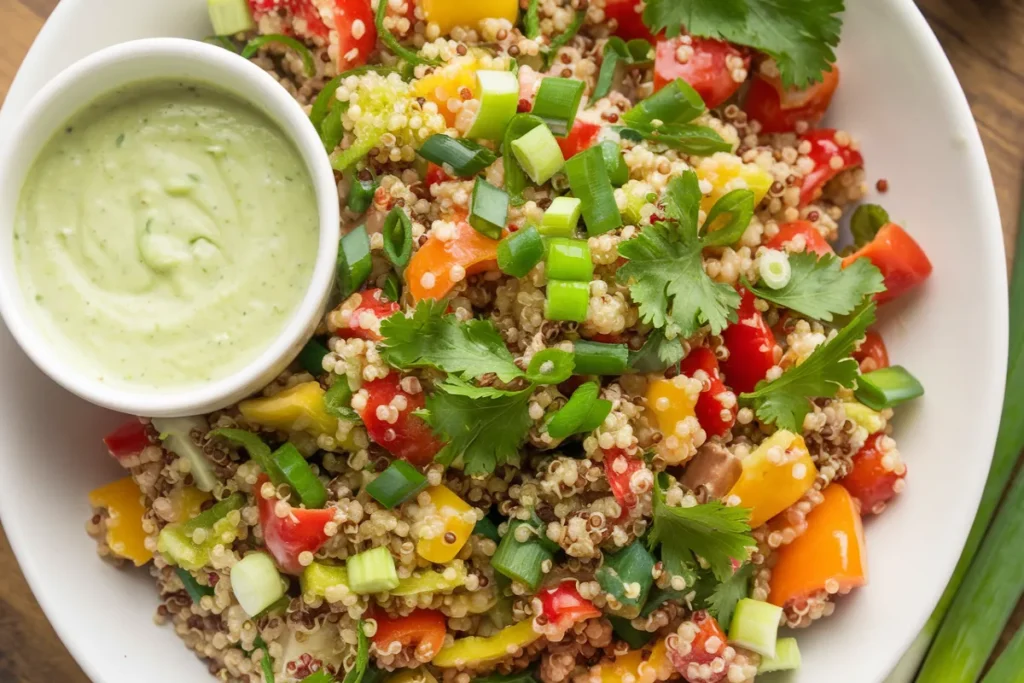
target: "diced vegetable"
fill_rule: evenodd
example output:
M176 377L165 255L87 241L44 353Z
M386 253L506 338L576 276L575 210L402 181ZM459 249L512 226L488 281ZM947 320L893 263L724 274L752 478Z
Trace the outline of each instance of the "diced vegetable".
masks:
M567 137L556 138L565 159L570 159L580 153L596 145L603 128L601 124L588 121L584 119L577 117Z
M768 248L791 252L800 252L809 251L821 256L834 253L833 249L821 234L819 230L810 222L801 220L781 225L777 234L764 244Z
M334 436L337 430L337 419L326 412L324 405L324 391L317 381L297 384L270 397L249 399L238 404L239 411L246 420L254 424L286 431L304 431L317 436L321 435Z
M617 614L630 618L637 617L645 603L653 583L654 558L641 541L636 540L624 549L613 554L605 554L602 566L595 572L595 576L601 587L608 595L610 609Z
M574 156L564 163L573 194L582 201L582 214L590 236L600 235L622 226L622 218L615 200L614 192L601 149L593 147Z
M865 430L870 435L880 431L885 427L885 421L881 414L857 402L850 401L843 404L846 417Z
M669 653L665 639L661 639L649 650L634 650L616 657L610 661L604 661L592 668L591 673L599 676L600 683L622 683L630 679L638 683L650 683L667 680L677 674L669 657Z
M547 237L562 237L569 238L573 236L582 214L582 200L572 197L556 197L544 214L539 230L541 234Z
M653 126L658 120L663 124L690 122L706 110L705 103L699 94L683 79L677 78L664 86L652 95L639 102L623 115L624 122L630 125L645 124Z
M366 486L366 491L376 500L387 508L392 509L414 497L427 486L427 478L415 468L404 460L397 460L390 463L386 470Z
M336 588L342 586L348 587L349 583L348 573L346 567L330 565L315 561L303 569L300 579L301 589L304 595L319 597L325 597L329 589Z
M831 70L823 73L823 80L802 89L786 89L778 77L770 77L759 71L755 74L748 92L744 107L750 119L761 123L761 133L782 133L795 131L801 122L814 126L824 118L839 83L840 73L838 66L833 64Z
M247 555L232 566L230 572L231 589L242 608L250 617L254 617L285 595L285 585L271 558L266 553L254 552Z
M917 379L901 366L897 365L879 369L864 374L860 376L855 394L856 398L862 403L870 408L880 411L919 397L924 394L924 388Z
M606 140L601 142L598 146L601 150L610 181L614 187L620 187L626 183L629 179L629 170L624 158L622 149L618 143L612 140Z
M511 147L517 161L529 178L536 184L544 184L554 176L566 164L562 153L550 129L545 124L533 128L528 132L512 141Z
M611 344L581 339L574 342L575 365L575 374L584 375L620 375L625 372L628 364L629 348L626 344Z
M479 176L475 182L471 198L469 221L470 225L476 230L487 237L496 240L500 239L507 221L509 204L509 198L506 192L492 185Z
M248 59L254 57L263 46L269 43L277 43L285 46L297 53L303 63L306 77L311 79L316 73L316 66L312 52L305 44L291 36L279 34L262 34L251 39L243 48L240 54L243 58Z
M753 651L767 658L774 658L776 654L777 635L783 608L772 604L747 598L743 598L737 603L729 629L729 642Z
M776 642L776 651L774 657L762 657L757 672L758 674L799 669L801 665L801 657L796 638L779 638Z
M378 651L387 653L393 643L399 643L403 649L411 646L415 646L415 656L421 661L428 661L437 657L443 646L447 625L444 615L437 610L417 609L408 615L400 617L393 617L381 612L373 614L378 626L372 639Z
M152 425L159 433L166 449L189 461L192 475L197 487L204 491L212 491L217 482L210 463L203 452L201 447L197 445L194 435L200 439L208 430L208 425L204 417L165 418L153 418Z
M536 599L540 601L541 611L548 623L561 631L565 631L577 623L601 616L601 611L595 607L593 603L581 597L579 593L576 580L569 579L563 581L556 586L539 591Z
M142 502L143 495L133 478L129 476L91 491L89 495L89 503L95 508L103 508L107 510L105 543L116 556L132 561L135 566L143 566L152 559L152 552L145 547L146 533L143 528L142 523L145 512Z
M434 665L441 668L447 668L479 665L505 658L520 651L540 638L541 634L534 630L532 620L528 619L503 629L491 637L480 637L476 636L457 639L452 644L445 646L433 660Z
M476 28L479 23L486 19L504 19L514 26L517 20L519 5L517 0L490 0L486 2L466 2L462 0L423 0L422 4L426 20L438 24L442 34L447 34L456 26Z
M200 584L191 573L179 567L174 567L174 571L192 600L194 604L200 604L202 597L214 596L215 592L212 587Z
M253 489L256 497L259 510L260 523L266 548L275 559L280 569L289 574L300 575L304 567L298 557L305 552L313 554L329 539L324 528L327 523L333 521L334 509L321 509L313 510L298 508L292 508L287 516L281 517L277 515L277 507L283 503L277 497L265 497L262 488L269 480L264 476L260 476Z
M537 588L543 575L543 562L552 560L553 553L542 541L538 535L545 533L543 529L517 532L520 527L529 526L526 522L517 521L510 523L508 530L501 540L491 562L492 566L496 572L521 583L533 591ZM526 540L519 540L520 533Z
M329 352L327 348L318 340L314 338L309 340L303 348L298 357L298 361L302 368L311 374L315 377L319 376L325 372L322 364L323 358L327 356Z
M517 112L519 97L519 82L515 74L509 71L478 70L476 74L477 95L480 102L480 107L466 135L470 138L480 138L497 141L501 140L508 123Z
M357 594L370 594L393 590L399 585L399 581L394 560L389 550L385 547L377 547L349 557L346 564L349 585L352 591Z
M198 570L208 564L210 553L215 545L221 544L226 546L233 542L237 534L237 522L233 523L229 517L230 513L243 507L246 501L244 494L236 493L218 502L189 521L168 525L162 529L158 537L158 549L170 563L188 570Z
M384 251L390 262L399 270L405 267L411 257L413 248L412 224L408 214L404 208L396 205L389 213L382 227L383 243Z
M400 580L398 586L389 592L394 596L410 596L424 594L438 594L451 591L465 585L468 574L464 564L456 563L447 567L442 571L426 570Z
M541 118L554 134L560 137L566 137L572 129L585 87L584 81L574 79L553 77L542 78L531 113Z
M756 528L798 501L812 486L817 475L817 471L802 436L785 430L779 430L763 442L748 456L743 460L743 471L739 480L728 493L728 498L735 496L739 501L739 505L751 510L750 527Z
M720 363L725 382L736 392L751 392L775 364L775 352L776 342L772 332L755 306L753 293L743 287L741 294L741 302L738 312L738 321L729 325L722 333L724 344L729 351L729 357Z
M887 290L874 296L877 302L883 303L899 297L908 291L916 287L929 277L932 271L932 265L927 256L915 240L898 225L890 223L880 230L873 241L843 260L843 266L847 267L857 258L867 258L882 272Z
M768 602L782 607L822 591L845 593L867 583L867 566L861 518L854 500L842 485L833 483L823 491L824 500L807 515L807 529L791 543L780 548L776 564L772 571Z
M719 656L720 650L709 643L720 642L724 648L726 637L719 624L706 610L695 611L679 630L688 626L693 636L687 647L668 648L668 655L677 671L685 676L689 674L689 668L694 665L698 667L706 666L710 669L711 663ZM727 669L717 672L709 669L707 676L702 676L693 683L718 683L726 678Z
M103 441L111 456L120 461L132 458L138 455L152 443L149 437L149 427L135 419L122 425L104 437Z
M886 436L881 433L871 435L852 459L852 468L841 480L842 485L858 503L862 514L878 514L884 510L886 503L903 490L907 473L907 468L896 450L884 448Z
M574 357L572 353L556 348L547 348L539 351L532 356L526 371L526 379L537 384L548 385L560 384L568 379L573 375L574 367Z
M713 351L706 347L697 347L690 350L689 354L680 362L680 373L691 378L698 378L702 383L702 388L694 410L699 423L708 436L722 436L733 427L738 410L738 404L735 394L728 390L721 378L718 360Z
M755 163L745 163L739 158L727 153L720 152L704 158L698 163L695 169L699 179L711 183L713 189L711 194L702 199L701 208L708 213L718 201L731 191L744 188L753 192L755 208L759 205L768 193L774 180L772 174Z
M472 178L496 161L497 157L494 152L470 140L463 138L453 138L445 134L434 134L425 141L418 151L421 156L431 162L445 175L443 168L448 167L460 178ZM435 183L428 177L427 183L428 187Z
M601 387L595 382L587 382L578 387L573 393L568 402L552 416L547 425L548 432L553 438L562 439L577 433L583 433L592 431L600 426L611 411L612 405L610 401L597 398Z
M649 383L647 391L647 405L663 438L658 445L658 451L669 464L680 464L692 455L692 439L684 436L693 432L695 427L699 426L695 413L695 406L698 395L690 393L687 383L681 378L673 379L657 379Z
M367 170L360 173L352 174L349 193L346 204L348 209L357 215L363 215L370 207L373 201L376 191L379 186L377 181Z
M214 33L218 36L228 36L252 30L255 26L246 0L207 0L207 7Z
M792 275L792 269L787 256L785 252L769 249L762 253L759 262L759 272L761 279L769 288L777 290L783 288L790 282Z
M751 59L750 54L724 41L687 35L685 44L683 35L670 39L659 39L655 47L654 83L656 91L680 78L693 87L709 109L714 109L725 103L744 84ZM681 62L677 56L682 47L688 54L687 60Z
M846 144L840 144L838 131L831 129L818 129L801 136L801 142L810 142L811 150L807 155L814 164L812 170L805 175L801 189L800 205L805 206L818 199L822 194L826 184L841 173L847 170L862 167L864 163L861 153L850 144L847 136Z
M653 638L654 634L650 632L637 630L630 622L632 621L623 617L609 616L608 619L612 625L613 633L626 643L630 648L637 649L642 648L648 644Z
M472 507L444 485L427 488L425 493L434 507L433 513L442 519L442 531L438 536L431 538L421 537L417 543L416 550L418 555L429 562L444 564L455 558L469 539L476 522L475 512Z
M272 456L273 463L304 506L311 509L324 507L327 501L327 490L296 447L290 443L284 443Z
M604 451L604 463L605 475L613 494L620 505L627 511L636 506L638 499L631 485L633 475L638 471L644 468L644 462L642 458L629 456L623 449L613 448Z
M585 282L589 283L593 276L594 266L587 241L564 238L550 238L547 243L546 275L549 279Z
M547 295L544 312L544 316L547 320L560 321L585 322L590 299L589 288L589 282L554 280L549 279L547 283Z
M861 372L866 373L879 369L889 367L890 363L886 346L880 334L874 331L868 331L864 340L853 354L853 358L859 363Z
M463 277L496 268L498 241L486 237L475 230L467 222L460 220L455 223L455 231L451 239L443 240L432 234L425 243L414 254L405 272L405 280L414 301L443 298L459 280L453 279L454 266L459 266Z
M372 267L369 239L365 226L360 225L349 232L341 238L337 264L337 280L343 297L347 297L361 288L371 273Z
M536 227L531 225L508 235L498 244L497 255L498 265L502 272L517 278L525 277L544 257L545 249L543 240Z
M392 372L387 377L364 383L356 402L365 391L365 406L358 412L371 439L395 456L417 466L422 466L431 462L442 446L426 422L414 413L426 407L423 391L413 394L403 391L398 373ZM394 402L398 398L404 399L405 408L400 411ZM382 418L379 409L388 411L387 419ZM397 401L400 406L404 401Z

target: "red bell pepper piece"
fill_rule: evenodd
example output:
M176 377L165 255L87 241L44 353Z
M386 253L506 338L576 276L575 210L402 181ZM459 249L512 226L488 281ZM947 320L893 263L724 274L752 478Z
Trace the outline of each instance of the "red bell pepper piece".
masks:
M784 89L780 79L768 77L760 73L755 74L748 92L744 108L750 119L758 121L761 125L761 133L782 133L795 131L802 121L812 126L820 122L825 116L839 83L839 67L833 63L832 70L823 74L823 80L802 90Z
M886 347L883 338L876 331L868 331L864 340L861 345L851 356L859 363L862 374L879 369L889 367L890 363Z
M847 267L857 258L868 258L882 273L887 290L875 295L875 300L882 303L895 299L920 284L929 277L932 271L932 265L927 256L915 240L899 226L892 222L882 227L871 242L843 260L843 266Z
M811 251L820 257L828 254L834 254L834 250L813 224L807 221L801 220L781 225L777 234L765 243L765 246L776 250L796 252Z
M837 131L833 129L819 129L808 133L800 139L811 143L811 149L808 155L814 164L812 170L804 177L801 189L800 206L806 206L820 197L826 184L842 172L863 166L864 162L862 154L848 145L843 146L836 142ZM833 163L833 159L839 159L838 163Z
M604 450L604 462L605 472L612 492L625 513L637 504L637 496L631 489L630 483L633 475L645 466L642 458L630 457L624 450L617 448Z
M741 293L741 302L738 312L738 321L728 326L722 333L724 344L729 352L728 358L720 363L726 383L737 392L751 392L775 364L775 337L754 305L754 296L749 290L743 289Z
M379 652L389 652L392 645L397 642L404 648L414 645L417 658L424 662L434 658L443 646L447 627L445 617L439 610L417 609L408 615L400 617L391 617L381 610L375 610L373 617L377 624L377 629L372 639Z
M718 359L709 347L696 347L680 362L680 373L693 379L700 370L707 376L701 378L705 383L695 406L695 414L701 426L708 436L722 436L734 425L738 409L736 397L729 390L721 379Z
M706 106L712 109L718 107L735 94L745 80L736 81L732 74L738 60L745 71L750 68L751 56L728 42L693 36L687 37L688 43L684 43L682 35L675 38L659 40L656 45L654 78L655 90L659 90L669 83L681 78L695 89L704 101ZM677 60L677 50L685 44L692 48L693 54L684 63Z
M555 138L566 160L577 154L590 148L595 144L602 129L600 124L589 122L577 117L572 128L566 137Z
M548 623L563 631L577 623L601 616L601 612L592 602L581 597L575 580L570 579L563 581L555 587L541 590L537 595L542 607L542 612Z
M435 186L454 179L446 173L442 167L432 162L429 162L427 168L424 181L429 192Z
M377 34L374 14L369 0L334 0L334 10L335 28L338 38L338 68L339 72L362 66L366 63L377 42ZM414 0L407 0L410 8L414 7Z
M339 310L332 314L329 320L332 332L343 338L359 338L378 342L381 338L379 331L381 321L400 310L400 303L388 301L381 289L370 289L352 294Z
M728 674L728 666L713 667L712 663L717 659L724 659L723 653L728 643L727 637L716 620L705 609L693 613L688 621L683 623L677 631L679 639L675 647L668 647L668 654L675 668L688 683L717 683L724 680ZM692 641L687 642L683 640L683 635L693 633Z
M606 22L615 21L617 25L613 33L625 40L641 39L653 43L656 39L642 19L642 0L606 0L604 9Z
M139 455L141 451L152 443L149 438L149 427L136 419L126 423L116 429L102 439L111 456L121 461Z
M852 497L859 502L861 514L879 514L884 510L887 502L904 489L907 468L899 456L898 451L884 451L880 446L880 440L886 436L880 432L870 436L862 447L853 457L853 468L840 482Z
M413 413L425 407L425 396L423 392L412 394L401 389L399 374L392 372L387 377L364 383L362 389L366 394L366 403L360 414L370 438L395 456L418 466L424 466L430 463L442 447L426 422ZM391 412L386 417L395 417L393 422L380 416L386 412Z
M263 497L262 486L269 481L267 475L260 475L253 489L257 499L261 526L266 547L281 569L287 573L295 575L301 574L304 568L299 562L298 557L304 550L314 554L329 539L323 527L334 518L334 509L308 509L292 507L286 517L278 517L277 510L280 500L275 497Z

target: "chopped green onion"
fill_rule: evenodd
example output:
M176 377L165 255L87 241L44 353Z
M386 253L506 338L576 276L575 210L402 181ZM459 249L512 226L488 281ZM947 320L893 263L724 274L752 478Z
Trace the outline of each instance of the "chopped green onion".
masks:
M390 302L399 302L401 298L403 285L399 276L394 272L390 272L386 277L382 289L384 295Z
M392 509L414 497L427 486L428 482L426 477L413 466L403 460L394 460L382 473L366 486L367 493L387 508Z
M286 481L298 497L303 505L310 509L319 509L324 507L327 501L327 492L325 487L302 455L292 443L285 443L273 454L272 459L275 465L283 475Z
M629 179L629 170L626 164L622 150L619 144L612 140L604 140L598 146L602 152L609 178L613 186L620 187L624 185Z
M378 145L385 131L382 127L367 132L356 140L350 147L337 153L331 159L332 169L343 172L366 156L372 149ZM324 122L324 127L334 116L334 111L341 112L341 108L336 107L327 121ZM338 117L339 126L341 114L339 112ZM333 152L334 148L329 148L328 152ZM340 144L341 135L338 139Z
M208 430L208 424L204 417L193 417L167 418L154 418L151 423L161 436L161 440L165 448L188 461L191 467L190 471L195 481L196 487L203 491L212 491L218 482L212 467L204 452L191 437L194 432L202 434Z
M627 125L654 125L659 121L663 124L688 123L702 114L706 108L702 99L695 89L680 77L664 87L649 97L639 102L621 117Z
M537 588L544 574L543 565L544 561L553 559L553 553L546 548L534 536L523 542L516 539L516 529L524 523L510 523L509 528L505 535L501 540L491 562L493 569L500 574L525 585L532 591Z
M561 149L547 125L539 125L520 137L512 141L511 148L516 159L523 170L536 185L544 184L554 176L566 164Z
M180 567L174 567L174 571L183 585L194 604L200 604L202 597L212 596L216 593L212 587L200 584L190 572Z
M323 364L323 358L327 356L329 352L327 348L316 339L314 338L309 340L300 352L298 359L301 366L308 372L314 376L318 376L324 372Z
M614 610L619 616L636 617L644 605L654 581L652 573L655 565L655 560L642 541L636 540L624 549L613 554L605 554L602 566L595 573L595 578L603 590L618 603Z
M321 123L319 130L320 137L326 151L329 153L333 152L339 145L344 135L344 129L342 121L342 115L348 107L339 102L325 117Z
M593 278L594 266L587 241L563 238L551 238L548 242L548 250L546 262L546 274L549 279L588 282Z
M243 610L252 618L284 596L285 592L284 582L271 557L263 552L254 552L247 555L232 566L229 575L231 589Z
M769 288L777 290L786 286L791 281L792 271L788 256L784 251L769 249L761 254L759 262L759 272L762 280Z
M850 221L851 232L856 246L861 247L872 241L880 229L890 221L889 215L883 207L873 204L862 204L855 211Z
M625 372L629 361L629 347L625 344L619 344L596 342L582 339L574 342L575 366L575 373L581 375L620 375Z
M641 631L632 626L631 620L617 616L609 616L608 618L613 628L613 632L632 649L635 650L642 648L650 642L653 638L654 634L650 632Z
M325 393L323 398L325 411L331 416L351 421L360 421L359 416L351 406L352 390L345 375L335 375L333 382Z
M384 24L389 3L385 0L379 3L375 15L375 25L379 39L398 57L413 66L423 64L433 66L441 66L441 59L430 59L423 57L416 52L401 45L397 39Z
M350 557L347 561L346 566L349 584L352 592L359 595L379 593L397 588L400 582L396 570L394 559L387 547L377 547Z
M732 144L726 141L712 127L690 124L665 124L656 128L649 124L637 123L626 127L617 128L622 138L639 142L644 140L663 145L696 156L709 156L715 153L732 151Z
M252 30L255 26L247 2L243 0L207 0L207 6L209 17L215 33L219 36L227 36Z
M801 665L801 657L798 646L797 638L777 638L774 657L762 657L757 670L758 674L799 669Z
M517 76L510 71L478 70L476 75L478 98L481 104L466 135L470 138L478 138L490 140L501 140L508 123L517 112L520 88Z
M556 197L544 214L539 230L541 234L547 237L573 237L582 214L582 201L574 197Z
M526 12L524 16L524 35L531 40L535 39L540 35L539 16L539 0L529 0Z
M1019 676L1024 669L1024 628L1018 627L1016 634L998 657L985 676L981 683L1007 683L1014 680L1014 676Z
M210 437L221 437L245 448L251 460L257 463L275 486L279 486L285 482L283 474L273 462L271 450L257 434L245 430L233 428L222 428L209 432Z
M605 163L603 153L599 147L593 147L572 157L565 165L571 189L574 195L582 201L582 213L589 236L597 236L618 228L622 226L622 219L614 196L614 192Z
M263 46L269 43L278 43L290 48L298 53L303 63L306 76L311 78L317 73L313 54L306 45L293 37L279 34L268 34L255 37L246 44L241 53L242 58L251 59Z
M489 517L485 516L479 520L474 527L472 533L494 541L496 543L500 543L501 538L496 525Z
M776 654L777 633L783 609L773 604L742 597L737 604L729 629L729 643L735 643L768 658L774 658Z
M360 289L368 278L372 270L372 260L369 239L365 225L360 225L341 238L340 247L337 263L337 275L340 292L342 297L346 298Z
M273 662L269 652L269 648L261 636L257 636L254 640L254 647L263 651L263 655L261 659L261 667L263 675L264 683L275 683Z
M509 197L506 192L492 185L482 178L478 177L475 182L472 196L469 223L476 230L486 236L496 240L501 238L501 234L507 222L509 203Z
M545 251L543 239L535 226L529 226L508 235L499 244L497 250L497 259L498 265L502 272L517 278L525 277L543 258Z
M601 387L595 382L589 382L582 385L575 390L567 403L551 417L547 425L547 431L553 438L563 439L574 434L590 432L600 426L611 410L611 402L603 399L597 399Z
M873 410L880 411L919 397L924 394L924 388L917 379L901 366L893 366L862 374L858 380L858 385L854 393L857 400Z
M545 77L541 81L532 110L533 115L540 117L554 134L560 137L566 137L573 126L582 98L585 86L582 81L573 79L556 77Z
M515 154L511 151L513 142L537 127L544 126L543 121L534 115L522 113L515 116L511 119L505 133L502 147L505 189L509 194L512 205L519 206L524 203L523 192L527 184L527 179L523 168L518 164Z
M365 626L364 622L361 618L357 623L357 650L356 659L352 667L346 674L342 683L362 683L369 667L370 656L369 651L369 640L364 631Z
M460 138L453 138L447 135L438 133L431 136L424 142L418 152L422 157L436 164L450 168L455 175L461 178L472 178L496 161L497 157L494 152L471 140Z
M572 376L574 367L573 353L556 348L548 348L537 352L533 355L526 371L526 376L528 380L537 384L546 385L560 384Z
M551 62L557 54L558 50L569 43L576 37L586 18L587 14L587 9L578 9L572 22L564 31L552 39L550 44L544 54L544 66L546 71L550 66Z
M589 305L589 282L549 280L547 284L547 295L544 312L544 316L547 320L558 321L585 322Z
M404 269L411 258L413 249L412 224L410 219L404 208L396 205L389 213L383 225L382 231L384 240L383 245L385 253L394 266L399 269Z
M372 204L378 185L377 180L367 171L362 172L369 177L363 177L363 174L353 174L350 185L349 195L347 201L347 208L354 213L358 215L364 214Z
M642 39L631 40L627 43L617 36L611 36L603 48L601 68L590 101L595 101L607 96L613 86L618 70L618 65L633 66L648 66L653 62L652 47L651 43Z

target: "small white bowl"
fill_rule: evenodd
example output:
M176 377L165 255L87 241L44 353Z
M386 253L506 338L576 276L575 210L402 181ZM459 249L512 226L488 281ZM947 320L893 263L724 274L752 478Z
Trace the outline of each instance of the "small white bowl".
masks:
M116 45L90 55L60 73L36 94L9 135L7 147L0 152L0 313L23 350L52 379L87 401L121 412L154 417L169 417L205 413L229 405L267 384L293 360L322 317L333 280L339 237L339 208L333 171L321 142L307 115L293 97L262 69L227 50L197 41L174 38L149 38ZM269 117L297 147L308 169L317 198L319 221L319 250L311 281L300 305L287 322L283 333L271 342L255 359L230 376L201 385L154 391L110 386L87 374L55 348L55 344L42 333L20 287L14 259L13 232L18 201L26 175L46 142L78 111L105 94L132 83L170 79L206 84L242 99Z

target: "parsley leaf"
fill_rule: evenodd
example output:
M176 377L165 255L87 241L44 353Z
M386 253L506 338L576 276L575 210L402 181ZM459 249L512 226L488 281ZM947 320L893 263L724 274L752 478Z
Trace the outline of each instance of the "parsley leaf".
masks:
M648 0L643 16L645 24L657 35L664 29L669 37L677 36L684 28L691 35L721 39L765 52L777 60L783 84L788 87L805 87L822 79L822 75L835 60L834 48L838 45L842 22L843 0Z
M515 458L533 423L527 411L533 387L520 391L505 391L489 387L478 387L450 378L426 398L426 410L419 413L447 444L434 459L446 465L461 464L467 475L489 474L498 466Z
M502 382L508 382L523 375L493 324L489 321L476 319L461 323L454 315L444 313L448 303L443 301L425 300L418 304L411 318L395 314L382 321L380 330L385 360L393 366L402 369L432 367L467 380L494 372Z
M665 475L659 475L655 480L653 500L653 524L648 540L651 549L660 543L665 546L662 552L669 551L677 556L698 555L706 561L714 575L721 581L727 580L732 574L732 559L745 560L750 547L755 545L749 525L750 510L744 508L727 506L718 500L690 507L673 507L666 503L663 482Z
M749 596L751 579L753 575L753 564L747 563L735 571L732 576L718 584L704 600L704 604L708 610L716 619L723 629L728 629L738 601Z
M804 418L810 409L809 399L814 398L829 398L834 396L840 387L852 388L858 379L858 363L850 357L858 341L864 337L868 327L875 322L875 304L871 301L859 311L837 335L814 350L803 363L787 371L775 380L759 382L753 392L741 394L740 399L746 404L753 404L758 420L795 432L801 432Z
M844 269L839 258L828 253L820 258L812 252L790 254L791 280L781 289L773 289L763 284L752 286L744 280L744 285L758 297L815 319L831 322L835 315L848 315L863 301L864 297L885 290L884 279L880 271L867 259L857 259Z

